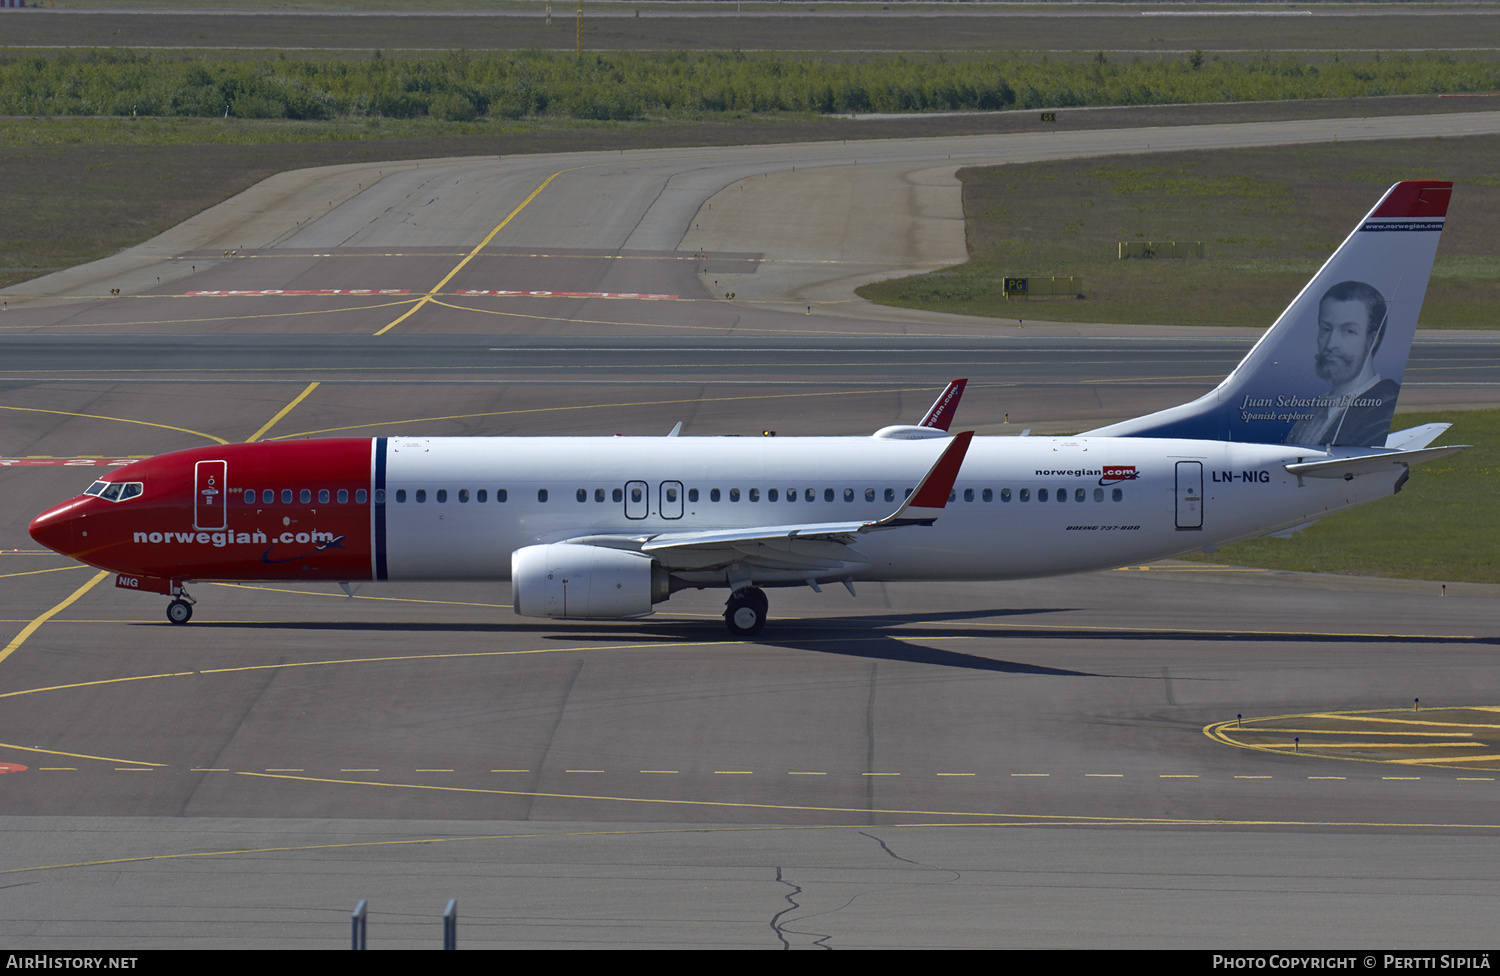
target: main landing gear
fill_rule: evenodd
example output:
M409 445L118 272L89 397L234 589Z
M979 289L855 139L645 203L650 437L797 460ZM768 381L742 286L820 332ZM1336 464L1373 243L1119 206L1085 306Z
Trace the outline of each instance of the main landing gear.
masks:
M748 587L731 594L726 604L724 618L729 631L737 636L749 637L757 635L765 625L768 608L768 600L763 590L756 587Z
M192 606L197 602L183 590L179 589L179 596L171 601L168 605L166 615L169 622L175 625L185 624L191 619L193 612Z

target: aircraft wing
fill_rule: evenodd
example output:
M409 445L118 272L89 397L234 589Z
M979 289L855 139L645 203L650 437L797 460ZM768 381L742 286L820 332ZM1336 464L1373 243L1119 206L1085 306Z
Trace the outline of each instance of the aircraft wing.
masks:
M948 431L967 382L966 377L951 381L933 404L918 426Z
M846 544L854 541L856 535L867 530L869 523L847 522L843 523L816 523L758 527L748 529L659 534L642 540L641 552L658 552L675 549L704 549L731 548L762 543L778 543L799 540L828 540Z
M577 544L627 547L656 556L666 566L675 569L701 569L740 561L783 570L803 570L824 574L867 562L865 557L850 547L861 534L913 525L931 525L944 509L973 436L973 430L956 435L913 491L896 510L879 520L792 524L621 536L589 536L567 541Z

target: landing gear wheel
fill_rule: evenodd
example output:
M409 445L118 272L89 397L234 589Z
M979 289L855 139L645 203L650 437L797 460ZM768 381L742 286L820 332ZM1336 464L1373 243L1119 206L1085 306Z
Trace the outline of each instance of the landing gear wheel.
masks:
M737 636L753 637L762 631L766 621L768 606L768 600L764 592L758 588L751 587L732 594L727 602L724 617L728 630Z
M192 617L192 605L181 599L175 599L167 606L167 619L174 625L186 624Z

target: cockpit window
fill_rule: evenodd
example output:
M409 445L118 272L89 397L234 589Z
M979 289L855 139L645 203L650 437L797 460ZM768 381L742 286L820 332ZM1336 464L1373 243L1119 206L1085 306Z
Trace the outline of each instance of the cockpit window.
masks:
M138 482L118 483L107 482L102 480L92 483L84 494L98 497L114 502L121 501L141 495L143 491L143 483Z

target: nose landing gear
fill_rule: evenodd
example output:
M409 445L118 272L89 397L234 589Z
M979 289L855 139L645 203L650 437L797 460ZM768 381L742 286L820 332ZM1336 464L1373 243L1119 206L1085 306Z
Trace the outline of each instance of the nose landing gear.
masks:
M737 636L749 637L757 635L765 625L768 607L768 600L763 590L756 587L748 587L731 594L726 604L724 618L729 631Z
M193 606L197 601L179 586L178 591L178 596L168 604L166 615L169 622L175 625L185 624L191 619L193 612Z

